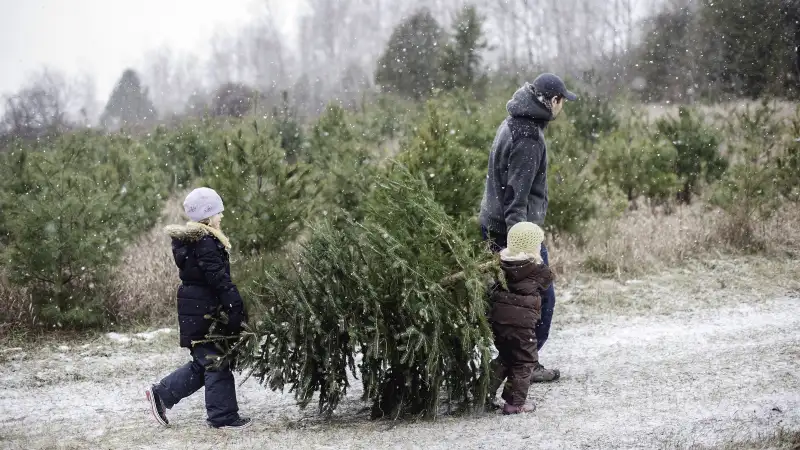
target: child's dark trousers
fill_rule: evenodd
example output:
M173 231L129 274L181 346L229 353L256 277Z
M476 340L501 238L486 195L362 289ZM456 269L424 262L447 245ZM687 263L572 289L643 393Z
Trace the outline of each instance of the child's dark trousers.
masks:
M210 425L218 427L227 425L239 419L234 377L232 372L227 364L212 368L216 356L221 355L220 351L210 344L195 345L191 350L192 361L184 365L162 379L159 384L155 385L154 389L163 402L165 407L169 409L183 399L198 391L201 387L205 387L205 403L207 411L207 421Z

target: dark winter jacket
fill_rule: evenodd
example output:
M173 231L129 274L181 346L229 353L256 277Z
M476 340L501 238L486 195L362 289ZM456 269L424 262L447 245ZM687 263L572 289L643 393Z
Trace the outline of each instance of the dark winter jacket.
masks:
M541 299L540 292L548 288L553 281L554 275L548 266L530 261L501 261L501 265L508 287L508 291L499 286L492 292L490 320L493 324L515 327L528 328L534 328L541 315Z
M172 239L172 250L181 281L177 295L177 304L179 319L180 346L190 348L192 340L204 340L214 320L205 316L219 318L219 312L224 311L229 317L227 330L232 336L241 332L241 323L248 319L242 299L230 275L230 265L228 252L223 243L224 236L220 237L199 224L190 223L184 226L168 226L165 231Z
M535 98L531 87L527 84L517 90L507 105L508 116L498 128L489 157L488 170L480 212L480 223L493 232L503 235L517 222L529 221L543 226L548 204L547 163L547 151L543 130L553 117L549 109Z

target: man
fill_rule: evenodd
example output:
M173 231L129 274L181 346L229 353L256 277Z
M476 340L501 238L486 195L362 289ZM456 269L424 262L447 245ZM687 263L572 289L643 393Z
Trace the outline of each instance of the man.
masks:
M490 153L484 195L481 203L480 218L483 240L488 241L493 252L498 252L507 246L507 231L517 223L527 221L543 226L548 203L547 166L547 148L544 139L544 131L550 121L554 120L560 112L565 100L575 101L578 97L568 90L562 80L554 74L544 73L517 90L507 105L508 116L499 127ZM541 319L536 326L537 348L541 349L548 337L555 303L555 295L553 283L549 288L541 293L542 303ZM531 378L532 382L556 381L560 376L559 369L548 369L537 363ZM541 250L541 256L544 263L549 264L547 250L543 243Z

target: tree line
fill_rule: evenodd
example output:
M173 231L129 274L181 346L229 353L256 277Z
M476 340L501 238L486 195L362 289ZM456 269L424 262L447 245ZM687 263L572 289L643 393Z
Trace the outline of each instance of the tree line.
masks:
M420 7L391 5L381 0L374 2L314 0L310 15L301 17L301 59L295 62L267 7L233 37L216 36L210 56L208 81L189 79L189 65L200 64L164 50L148 55L144 70L126 69L102 110L92 107L93 86L90 80L68 80L56 71L45 70L15 94L5 96L0 131L5 143L10 137L39 138L82 125L134 129L206 115L239 117L251 111L266 114L291 110L302 122L317 116L332 99L351 110L376 99L379 92L393 92L418 102L437 89L471 88L478 96L488 84L517 84L542 70L556 71L598 94L609 97L628 96L644 101L674 101L685 103L768 96L796 98L800 79L800 4L797 0L672 0L654 3L641 18L634 12L645 4L618 0L599 6L589 0L573 0L549 5L552 11L572 13L547 15L525 7L522 0L451 5L443 1ZM337 20L343 23L366 23L367 27L331 27ZM583 20L585 27L574 26Z

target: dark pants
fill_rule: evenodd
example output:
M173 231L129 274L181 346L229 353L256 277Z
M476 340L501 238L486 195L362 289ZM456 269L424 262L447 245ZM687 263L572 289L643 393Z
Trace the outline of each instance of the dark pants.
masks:
M214 369L210 367L214 362L213 357L220 354L219 350L210 345L199 345L191 349L192 361L179 368L164 378L154 389L163 402L166 408L171 408L181 400L198 391L201 387L205 387L205 402L207 413L207 422L214 426L222 426L230 424L239 418L233 373L226 364Z
M491 363L491 368L493 377L489 394L493 397L503 381L507 380L501 397L509 404L515 406L521 406L525 404L529 387L531 383L531 376L538 360L536 337L533 329L499 325L493 324L494 342L499 354Z
M554 310L555 298L554 284L551 284L549 288L541 292L542 309L541 314L541 319L536 323L535 332L537 341L538 349L541 349L548 338ZM492 252L497 253L507 246L507 236L504 234L497 234L488 230L483 226L481 226L482 236L484 241L489 241L490 247ZM543 243L541 249L541 256L544 264L549 265L548 251Z

